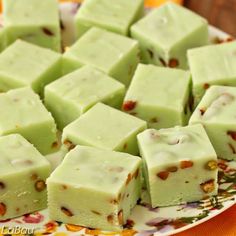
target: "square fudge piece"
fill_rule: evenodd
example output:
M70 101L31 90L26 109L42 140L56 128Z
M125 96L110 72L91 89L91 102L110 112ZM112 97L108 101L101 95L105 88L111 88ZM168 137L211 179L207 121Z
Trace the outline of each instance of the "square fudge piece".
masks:
M11 45L5 50L0 54L0 91L7 91L11 89L22 87L29 86L36 92L42 95L43 94L44 86L54 80L61 76L61 55L48 49L42 48L32 44L26 42L21 40L17 40L16 42Z
M188 52L188 57L191 73L192 73L193 87L194 102L195 106L199 103L206 90L212 85L223 85L236 86L236 42L232 42L230 43L226 43L218 45L212 45L190 50Z
M62 141L67 148L69 149L73 148L77 144L96 147L102 149L119 151L126 152L132 154L138 154L138 151L136 135L141 132L146 128L146 122L142 120L124 113L109 106L99 103L94 106L88 111L66 127L63 131L62 137Z
M56 51L61 51L61 42L60 31L58 2L55 0L41 0L43 1L35 0L3 0L3 8L4 28L6 26L9 43L13 42L19 38L24 40L38 45L44 47L50 48Z
M36 211L47 207L46 180L50 174L50 163L36 150L37 149L19 134L12 134L6 136L0 137L0 154L1 152L0 165L0 220L8 219Z
M42 154L47 154L54 151L57 147L56 125L53 118L43 105L38 95L33 92L31 88L22 88L18 89L12 90L6 93L0 94L0 105L1 109L0 122L0 135L5 135L15 133L19 133L35 146Z
M144 174L147 186L151 199L152 207L174 205L201 200L206 197L217 194L218 185L217 182L217 156L203 127L200 124L191 126L157 130L153 129L149 129L138 135L138 141L144 166Z
M92 28L84 34L73 46L64 53L63 58L63 72L64 74L72 71L86 64L91 65L113 77L127 86L128 86L130 82L137 65L139 61L139 49L137 41L102 29L96 28Z
M59 128L62 129L67 125L76 119L82 114L98 102L102 102L111 106L118 108L120 108L124 97L125 91L125 86L112 78L108 76L104 73L88 65L81 68L46 86L45 91L45 104L47 108L51 111L54 117Z
M87 227L97 228L104 230L121 230L130 214L131 210L136 204L141 192L140 172L141 158L123 153L98 149L90 147L78 146L75 149L68 153L62 163L52 174L47 181L48 193L49 215L52 220L61 221L65 223L75 224Z
M123 104L123 110L142 119L147 121L149 127L156 128L166 128L178 125L187 125L190 114L191 103L190 102L191 98L190 93L190 73L182 70L158 67L153 65L147 65L139 64L126 95Z
M161 66L177 67L185 69L188 67L186 53L189 48L202 46L208 43L208 26L206 20L192 12L184 8L173 3L167 3L162 6L152 11L145 17L136 23L131 28L131 36L139 41L141 48L143 62L155 64Z
M236 119L235 115L236 103L236 87L218 86L212 85L207 91L198 105L190 119L189 123L192 124L199 123L203 124L208 135L214 147L219 158L231 160L236 160Z
M99 0L101 1L93 0L86 0L82 5L78 12L76 16L76 25L78 38L90 28L90 27L95 26L103 28L123 35L128 35L130 26L132 24L140 18L141 18L144 12L144 0L117 0L113 3L109 0Z

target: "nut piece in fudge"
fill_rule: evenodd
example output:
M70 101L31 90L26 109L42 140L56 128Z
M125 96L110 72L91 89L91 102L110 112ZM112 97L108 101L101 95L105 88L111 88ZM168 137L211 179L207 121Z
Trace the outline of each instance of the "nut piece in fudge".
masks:
M140 196L141 187L140 176L140 172L141 158L134 156L128 154L82 146L78 146L69 152L61 164L52 174L47 180L48 192L49 215L52 220L94 228L98 228L104 230L121 230L126 221L129 216L132 209L136 204Z
M236 160L236 119L235 115L236 103L236 87L221 86L213 85L207 91L198 105L191 117L189 123L191 124L202 123L216 151L218 158L226 159L231 160Z
M75 147L75 145L82 145L91 146L107 150L111 150L125 152L136 155L138 154L138 150L137 141L136 135L146 129L146 122L140 119L120 111L108 106L101 103L97 103L97 104L73 122L64 128L62 136L62 141L65 146L69 150Z
M37 149L19 134L12 134L10 135L0 137L0 154L1 152L0 165L0 220L5 220L36 211L47 207L46 180L50 174L50 163L36 150Z
M18 40L11 45L0 54L0 91L6 91L21 87L26 87L30 86L33 90L41 95L43 95L44 86L49 83L61 76L61 55L48 49L37 46L29 43L22 40Z
M59 8L57 0L48 0L44 1L34 0L3 0L3 14L4 26L7 31L7 36L9 43L13 43L18 38L22 39L31 43L57 51L61 51L61 43L59 13Z
M139 49L137 41L118 34L106 31L106 30L93 27L88 31L70 48L64 53L63 58L63 73L65 74L70 72L86 64L91 65L100 70L113 77L127 86L128 86L130 82L137 65L139 61Z
M138 135L138 141L143 163L144 176L151 199L152 207L176 205L184 203L197 201L209 196L216 195L218 190L217 177L217 157L214 149L202 125L198 124L197 125L157 130L153 129L149 129Z
M67 125L76 119L85 112L98 102L102 102L113 107L120 108L124 97L125 91L125 86L121 83L114 79L108 76L104 73L92 67L87 65L65 76L46 86L45 91L45 104L47 108L51 111L54 117L59 128L62 129Z
M142 54L142 59L144 63L151 63L160 66L176 67L184 69L188 67L186 54L188 49L202 46L208 44L208 26L206 20L185 8L169 2L154 10L145 17L136 23L131 28L131 36L139 41Z
M43 155L56 151L58 145L56 133L56 125L52 116L46 109L42 103L38 95L34 93L32 89L28 88L19 88L0 94L0 105L1 109L0 122L0 135L5 135L15 133L19 133L36 147Z
M128 35L130 26L136 21L143 16L144 10L144 0L117 0L111 3L111 0L99 0L101 1L93 0L86 0L82 5L78 12L76 16L76 22L77 36L79 37L83 34L89 29L93 26L96 26L102 28L124 35Z
M190 115L191 105L190 73L179 69L174 69L159 67L152 65L139 64L126 95L123 104L122 109L126 112L147 121L149 127L158 129L161 128L168 128L177 125L186 125Z
M189 64L192 76L193 84L193 88L194 104L195 108L199 102L207 89L212 85L236 86L236 42L227 43L216 45L212 45L194 49L188 50L188 56Z

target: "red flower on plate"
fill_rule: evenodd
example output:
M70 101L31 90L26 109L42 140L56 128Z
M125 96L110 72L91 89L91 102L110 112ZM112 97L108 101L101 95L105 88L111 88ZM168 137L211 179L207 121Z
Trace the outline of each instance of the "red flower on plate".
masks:
M26 223L39 223L43 221L44 220L44 216L38 212L30 214L26 214L24 215L22 220Z

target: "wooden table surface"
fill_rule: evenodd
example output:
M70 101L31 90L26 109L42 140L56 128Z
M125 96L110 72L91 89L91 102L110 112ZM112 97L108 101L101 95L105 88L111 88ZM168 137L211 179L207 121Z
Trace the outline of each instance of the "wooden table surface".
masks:
M203 16L208 19L209 23L221 29L235 37L236 37L236 0L185 0L185 6L195 11L199 14Z

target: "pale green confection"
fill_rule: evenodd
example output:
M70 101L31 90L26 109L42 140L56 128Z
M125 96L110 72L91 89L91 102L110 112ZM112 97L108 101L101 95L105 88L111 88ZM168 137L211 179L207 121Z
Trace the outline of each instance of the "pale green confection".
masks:
M31 144L19 134L13 134L1 137L0 138L0 151L1 155L0 160L0 210L0 220L4 220L13 218L39 210L47 207L47 203L46 180L50 174L51 168L49 162L37 151L35 147Z
M214 149L202 125L196 125L157 130L153 129L149 129L138 135L138 141L141 154L143 161L143 169L148 191L150 195L152 207L167 206L187 203L201 200L208 196L216 195L218 190L217 177L217 157Z
M139 64L126 95L123 104L123 110L135 116L147 121L149 127L158 129L171 127L177 125L186 125L188 121L191 112L190 111L189 101L190 97L190 73L179 69L174 69L159 67L152 65Z
M98 102L102 102L113 107L120 108L124 97L125 91L125 86L114 79L108 76L104 73L88 65L87 65L65 76L46 86L45 91L45 104L47 108L51 111L54 117L59 128L62 129L67 125L76 119L85 112Z
M142 120L127 114L101 103L98 103L88 111L82 115L77 119L64 128L62 136L62 141L69 149L76 145L82 145L91 146L107 150L111 150L125 152L136 155L138 154L138 149L136 135L146 129L146 122Z
M7 46L7 39L6 32L5 27L4 29L1 25L0 28L0 52L2 52Z
M187 58L186 54L188 49L202 46L208 44L208 25L206 20L187 9L176 4L169 2L154 10L131 27L131 36L139 41L142 53L142 58L143 62L148 63L155 64L159 66L163 66L176 67L184 69L188 68Z
M97 68L121 82L127 86L128 86L130 82L137 65L139 61L139 47L137 41L118 34L101 29L93 27L88 31L70 48L64 53L63 58L63 73L65 74L70 72L86 64L88 64Z
M206 90L211 85L219 85L236 86L236 42L229 42L231 43L226 43L218 45L212 45L195 49L189 50L188 53L188 58L193 81L193 89L194 101L195 107L199 103Z
M121 230L126 221L129 216L132 209L136 204L141 192L140 174L141 158L134 156L128 154L82 146L77 146L74 150L70 151L65 158L62 163L52 174L47 180L48 192L48 202L50 219L67 223L105 230Z
M117 0L111 3L111 0L85 0L78 12L76 16L76 20L77 35L78 37L82 36L85 32L93 26L99 27L124 35L128 35L130 26L136 21L143 16L144 12L144 0Z
M34 44L54 50L60 52L61 50L61 43L59 13L59 6L57 0L3 0L3 12L4 26L7 30L7 34L8 42L12 43L19 38Z
M22 40L17 40L0 54L0 91L5 92L9 90L22 87L26 87L30 86L33 90L43 96L44 86L49 83L53 81L61 76L61 56L60 54L45 48L40 47L29 43Z
M216 151L218 158L226 159L231 160L236 160L236 119L235 115L236 103L236 87L221 86L213 85L207 91L198 105L191 117L189 123L192 124L200 123L204 125L206 131Z
M57 147L56 125L53 118L43 105L38 95L34 93L32 89L28 88L18 88L20 89L11 90L6 93L0 94L0 105L1 109L0 122L0 135L5 135L15 133L19 133L30 142L44 155L49 153L54 152Z

